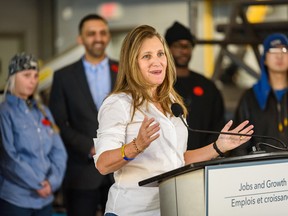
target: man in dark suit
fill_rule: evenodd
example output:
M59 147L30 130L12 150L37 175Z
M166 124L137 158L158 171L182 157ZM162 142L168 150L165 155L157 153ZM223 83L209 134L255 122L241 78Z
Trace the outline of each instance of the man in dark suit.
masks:
M96 136L96 131L98 127L98 123L97 119L98 111L103 101L113 88L118 70L118 62L114 61L107 57L105 50L109 43L111 37L107 21L103 18L95 14L91 14L84 17L79 24L79 35L77 39L78 43L83 45L85 49L85 54L80 60L55 72L52 85L49 105L55 119L60 129L62 138L65 144L68 154L68 159L67 170L63 185L65 202L68 216L95 216L98 210L104 211L108 190L112 183L112 176L103 176L95 169L93 158L95 151L93 140Z

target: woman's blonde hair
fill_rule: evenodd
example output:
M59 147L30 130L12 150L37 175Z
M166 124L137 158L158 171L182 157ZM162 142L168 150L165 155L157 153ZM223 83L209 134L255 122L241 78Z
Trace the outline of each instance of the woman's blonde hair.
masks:
M120 54L119 67L116 84L114 89L112 93L119 93L123 92L127 93L131 95L133 100L133 108L132 119L137 109L146 102L159 102L164 110L165 114L169 114L172 115L171 107L172 103L179 103L183 109L185 117L187 113L187 110L180 95L177 94L173 87L176 80L176 70L173 58L166 43L164 39L153 27L146 25L142 25L135 28L127 34L123 42ZM152 86L146 81L141 72L138 63L138 56L142 45L145 39L157 37L163 45L165 54L167 59L167 64L166 75L162 84L157 87L156 92L156 98L149 94L149 90Z
M10 76L9 77L5 85L4 92L3 96L4 96L5 99L7 92L13 93L15 86L15 74L14 74Z

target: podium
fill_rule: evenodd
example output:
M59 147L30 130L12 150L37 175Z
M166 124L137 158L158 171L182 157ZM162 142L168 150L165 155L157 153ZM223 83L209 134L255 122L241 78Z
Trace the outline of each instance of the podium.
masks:
M161 215L166 216L223 216L228 215L239 216L246 215L250 216L287 215L288 209L288 152L274 152L270 153L261 153L236 157L220 158L208 161L190 164L168 172L140 181L138 186L149 187L159 187L160 205Z

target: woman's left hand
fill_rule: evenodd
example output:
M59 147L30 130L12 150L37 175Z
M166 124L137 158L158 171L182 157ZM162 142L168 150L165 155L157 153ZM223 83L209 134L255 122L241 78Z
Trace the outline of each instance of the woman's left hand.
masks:
M220 150L220 151L224 153L237 147L245 143L251 139L251 136L242 136L232 135L220 134L216 142L217 142L217 145ZM228 130L231 128L233 122L231 119L224 127L221 131L222 132L226 132L237 133L242 134L251 135L255 132L253 130L254 126L252 125L248 125L249 123L249 121L247 120L238 125L237 127L232 130Z

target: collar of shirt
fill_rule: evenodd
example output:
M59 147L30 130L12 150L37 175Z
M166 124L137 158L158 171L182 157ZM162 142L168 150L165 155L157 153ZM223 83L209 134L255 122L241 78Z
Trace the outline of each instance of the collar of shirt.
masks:
M10 93L9 92L6 96L6 98L7 102L13 106L19 107L19 109L23 111L28 112L27 110L28 108L27 104L25 100L18 97ZM36 105L36 101L33 99L31 99L31 103L34 108Z
M86 61L84 57L82 59L85 71L85 73L89 87L93 100L98 110L99 110L100 107L103 101L106 97L111 91L111 79L110 74L109 61L108 57L107 57L97 65L94 65Z
M107 68L108 62L108 57L107 57L104 59L98 64L92 64L89 62L83 57L82 58L83 63L86 73L89 72L94 72L98 70L98 69L101 70L105 69L106 66Z

